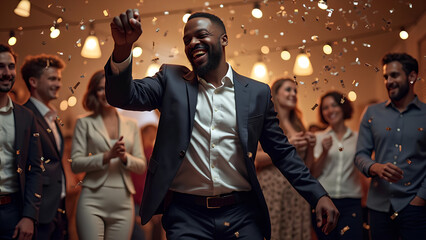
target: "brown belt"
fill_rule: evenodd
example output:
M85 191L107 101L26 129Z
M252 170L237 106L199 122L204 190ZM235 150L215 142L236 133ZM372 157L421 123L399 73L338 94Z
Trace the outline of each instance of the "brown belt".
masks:
M0 195L0 205L3 205L8 204L12 202L12 196L10 195Z
M201 196L182 193L174 192L172 194L172 200L187 204L193 204L204 207L209 208L219 208L236 204L240 203L250 198L250 192L234 192L226 194L214 196Z

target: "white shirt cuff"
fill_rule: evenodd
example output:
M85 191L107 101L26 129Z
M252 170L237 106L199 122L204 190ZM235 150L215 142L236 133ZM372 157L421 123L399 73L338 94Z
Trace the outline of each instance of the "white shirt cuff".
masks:
M130 66L132 58L132 53L131 53L128 58L127 58L122 62L118 63L114 61L112 55L111 57L110 64L112 72L114 75L118 75L119 73L124 71Z

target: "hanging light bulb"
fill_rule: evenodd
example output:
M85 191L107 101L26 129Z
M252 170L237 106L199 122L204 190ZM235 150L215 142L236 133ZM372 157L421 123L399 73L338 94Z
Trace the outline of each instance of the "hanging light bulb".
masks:
M14 31L10 31L10 37L8 41L8 44L11 46L15 45L17 41L17 39L16 39Z
M57 28L55 27L57 26L53 26L50 28L51 34L50 32L50 37L53 39L57 38L60 34L60 30Z
M401 30L399 34L400 38L404 40L408 39L409 35L407 31L406 32L404 28L401 28Z
M148 76L154 76L159 70L161 66L157 63L151 63L148 67L146 74Z
M318 7L323 10L326 10L328 8L327 1L325 0L319 0L318 3Z
M29 0L21 0L17 6L14 10L14 13L19 16L24 17L28 17L30 16L30 12L31 4Z
M190 18L191 12L189 9L184 15L183 14L182 21L185 23L187 23L189 16Z
M90 58L94 59L99 58L103 55L102 54L100 47L98 38L96 37L93 28L94 30L94 27L93 22L90 26L91 32L90 30L90 34L86 39L84 43L83 47L81 51L81 56L85 57L86 58Z
M68 99L67 103L69 107L71 107L75 106L77 102L77 98L74 96L70 96Z
M348 94L348 99L353 102L357 99L357 95L356 92L352 91L351 90Z
M261 52L264 54L268 54L270 51L269 47L264 45L264 46L261 47Z
M141 56L143 52L142 48L137 45L136 44L132 51L133 57L137 57L136 58Z
M252 16L258 19L262 18L263 14L261 10L260 9L260 5L259 3L255 3L251 13L252 13Z
M311 63L307 54L302 52L296 57L295 64L293 69L293 73L296 75L301 76L308 76L312 74L313 73L313 69Z
M63 111L67 110L68 106L68 101L66 100L62 100L59 106L60 110Z
M330 44L328 43L324 45L323 48L323 52L328 55L332 53L332 48Z
M264 83L268 83L269 81L268 71L266 65L262 60L260 57L259 59L253 66L251 73L251 78Z
M284 49L281 53L281 58L286 61L290 59L291 57L291 55L289 51L285 50Z

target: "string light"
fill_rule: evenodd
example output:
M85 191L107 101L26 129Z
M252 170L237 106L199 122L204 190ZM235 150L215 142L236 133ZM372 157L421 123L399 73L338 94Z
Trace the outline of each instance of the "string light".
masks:
M139 46L135 45L135 46L132 51L133 57L137 57L136 58L141 56L143 52L142 48Z
M251 13L252 13L252 16L258 19L262 18L263 14L261 10L260 9L260 5L259 3L255 3Z
M285 50L284 49L281 53L281 58L286 61L290 59L291 57L291 55L289 51Z
M95 36L94 27L93 23L91 24L90 25L90 33L88 37L86 38L85 42L81 51L81 56L85 57L86 58L93 58L91 59L101 58L102 54L100 47L98 38Z
M29 17L30 15L31 4L29 0L21 0L15 9L14 8L14 13L19 16L24 17Z
M57 26L53 26L50 28L51 34L50 32L50 37L53 39L57 38L60 34L60 30L57 28L55 27Z
M148 67L146 74L148 76L154 76L159 70L161 66L157 63L151 63Z
M313 69L311 63L307 54L303 52L302 52L296 57L295 64L293 69L293 73L296 75L301 76L308 76L312 74L313 73Z
M404 40L408 39L409 35L407 31L406 32L404 28L401 28L401 31L399 33L400 38L403 40Z
M184 15L183 14L182 21L185 23L187 23L189 16L190 18L191 12L189 9Z
M330 44L328 43L324 45L323 48L323 52L328 55L332 53L332 48Z
M17 41L17 39L16 39L14 31L10 31L10 37L8 41L8 44L11 46L15 45Z
M318 3L318 7L323 10L326 10L328 8L327 1L325 0L319 0Z

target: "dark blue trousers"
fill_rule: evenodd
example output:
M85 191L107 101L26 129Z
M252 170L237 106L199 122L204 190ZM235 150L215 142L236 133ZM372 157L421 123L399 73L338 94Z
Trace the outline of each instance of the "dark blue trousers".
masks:
M264 238L259 226L260 216L256 200L249 200L233 205L219 208L211 209L188 202L172 201L166 210L162 219L162 223L167 235L167 240L217 240L238 239L263 240Z
M63 213L58 211L57 212L52 222L44 224L40 223L38 224L37 231L37 239L40 240L67 240L68 238L68 221L66 216L67 215ZM65 199L62 199L59 208L64 210L65 208ZM39 213L42 214L44 213Z
M394 213L392 209L387 212L381 212L369 209L369 223L371 231L371 240L396 240L400 239L405 240L419 239L426 240L426 206L417 206L409 205L402 210L403 211L398 212L398 216L392 220L391 217Z
M21 197L18 195L21 193L17 192L19 193L12 194L12 200L10 203L6 204L0 205L0 239L4 240L8 239L12 239L15 227L22 217L21 201Z
M363 238L362 221L362 214L361 199L347 198L339 199L331 198L336 207L340 211L340 216L336 228L326 236L316 225L316 216L314 212L312 215L312 224L317 235L319 240L360 240Z

